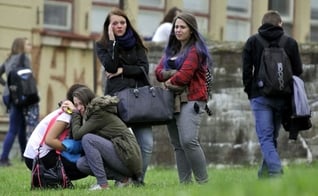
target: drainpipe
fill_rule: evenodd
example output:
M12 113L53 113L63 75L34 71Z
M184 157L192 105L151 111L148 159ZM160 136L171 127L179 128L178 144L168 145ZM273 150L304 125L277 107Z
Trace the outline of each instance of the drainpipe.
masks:
M97 91L97 82L98 80L97 76L97 72L96 53L95 54L96 48L96 43L94 39L93 41L93 68L94 66L93 73L93 90L96 95Z
M119 8L123 10L124 10L124 0L119 0Z

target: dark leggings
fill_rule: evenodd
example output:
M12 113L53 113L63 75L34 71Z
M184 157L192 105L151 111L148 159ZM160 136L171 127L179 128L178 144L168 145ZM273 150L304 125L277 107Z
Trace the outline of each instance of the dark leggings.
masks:
M88 176L88 175L83 173L77 169L76 164L69 161L63 157L61 155L61 159L66 173L70 180L75 180L83 178ZM52 150L45 156L41 158L42 161L46 168L50 168L55 166L58 158L58 154L54 151L56 150ZM27 158L25 158L25 163L29 170L32 170L33 163L33 159Z

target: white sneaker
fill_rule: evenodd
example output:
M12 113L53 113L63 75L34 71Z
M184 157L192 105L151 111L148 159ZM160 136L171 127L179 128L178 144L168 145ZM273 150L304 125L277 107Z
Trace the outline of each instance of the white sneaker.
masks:
M129 186L132 182L132 179L130 178L128 178L123 181L124 182L119 181L115 181L115 187L121 188Z
M107 186L104 188L99 185L100 184L94 184L96 185L92 185L89 190L91 191L98 190L107 190L110 188Z

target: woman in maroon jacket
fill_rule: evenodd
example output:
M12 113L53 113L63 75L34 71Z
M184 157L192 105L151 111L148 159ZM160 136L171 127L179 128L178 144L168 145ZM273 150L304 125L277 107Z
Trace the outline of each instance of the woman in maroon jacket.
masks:
M168 124L169 135L176 154L176 160L179 178L180 183L192 183L192 172L197 183L206 183L208 179L205 156L198 140L199 129L201 120L206 104L208 96L206 85L206 75L207 69L210 64L211 60L207 47L202 37L198 31L197 24L195 17L188 13L180 13L173 22L173 26L164 55L161 60L155 71L158 82L163 82L166 87L174 91L176 96L175 113L175 120Z

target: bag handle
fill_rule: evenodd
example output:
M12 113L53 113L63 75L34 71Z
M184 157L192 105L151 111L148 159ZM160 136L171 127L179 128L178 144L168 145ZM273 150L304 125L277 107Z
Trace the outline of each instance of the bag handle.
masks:
M46 130L44 135L40 143L38 150L39 152L40 146L41 148L44 142L48 132L53 125L54 122L56 121L57 117L63 113L63 110L61 110L56 116L51 119ZM62 137L66 136L66 132L65 134L63 130ZM58 150L55 151L58 153L60 153L60 151Z
M150 80L150 79L147 73L146 72L145 68L144 67L140 67L140 68L142 71L149 85L152 86Z

